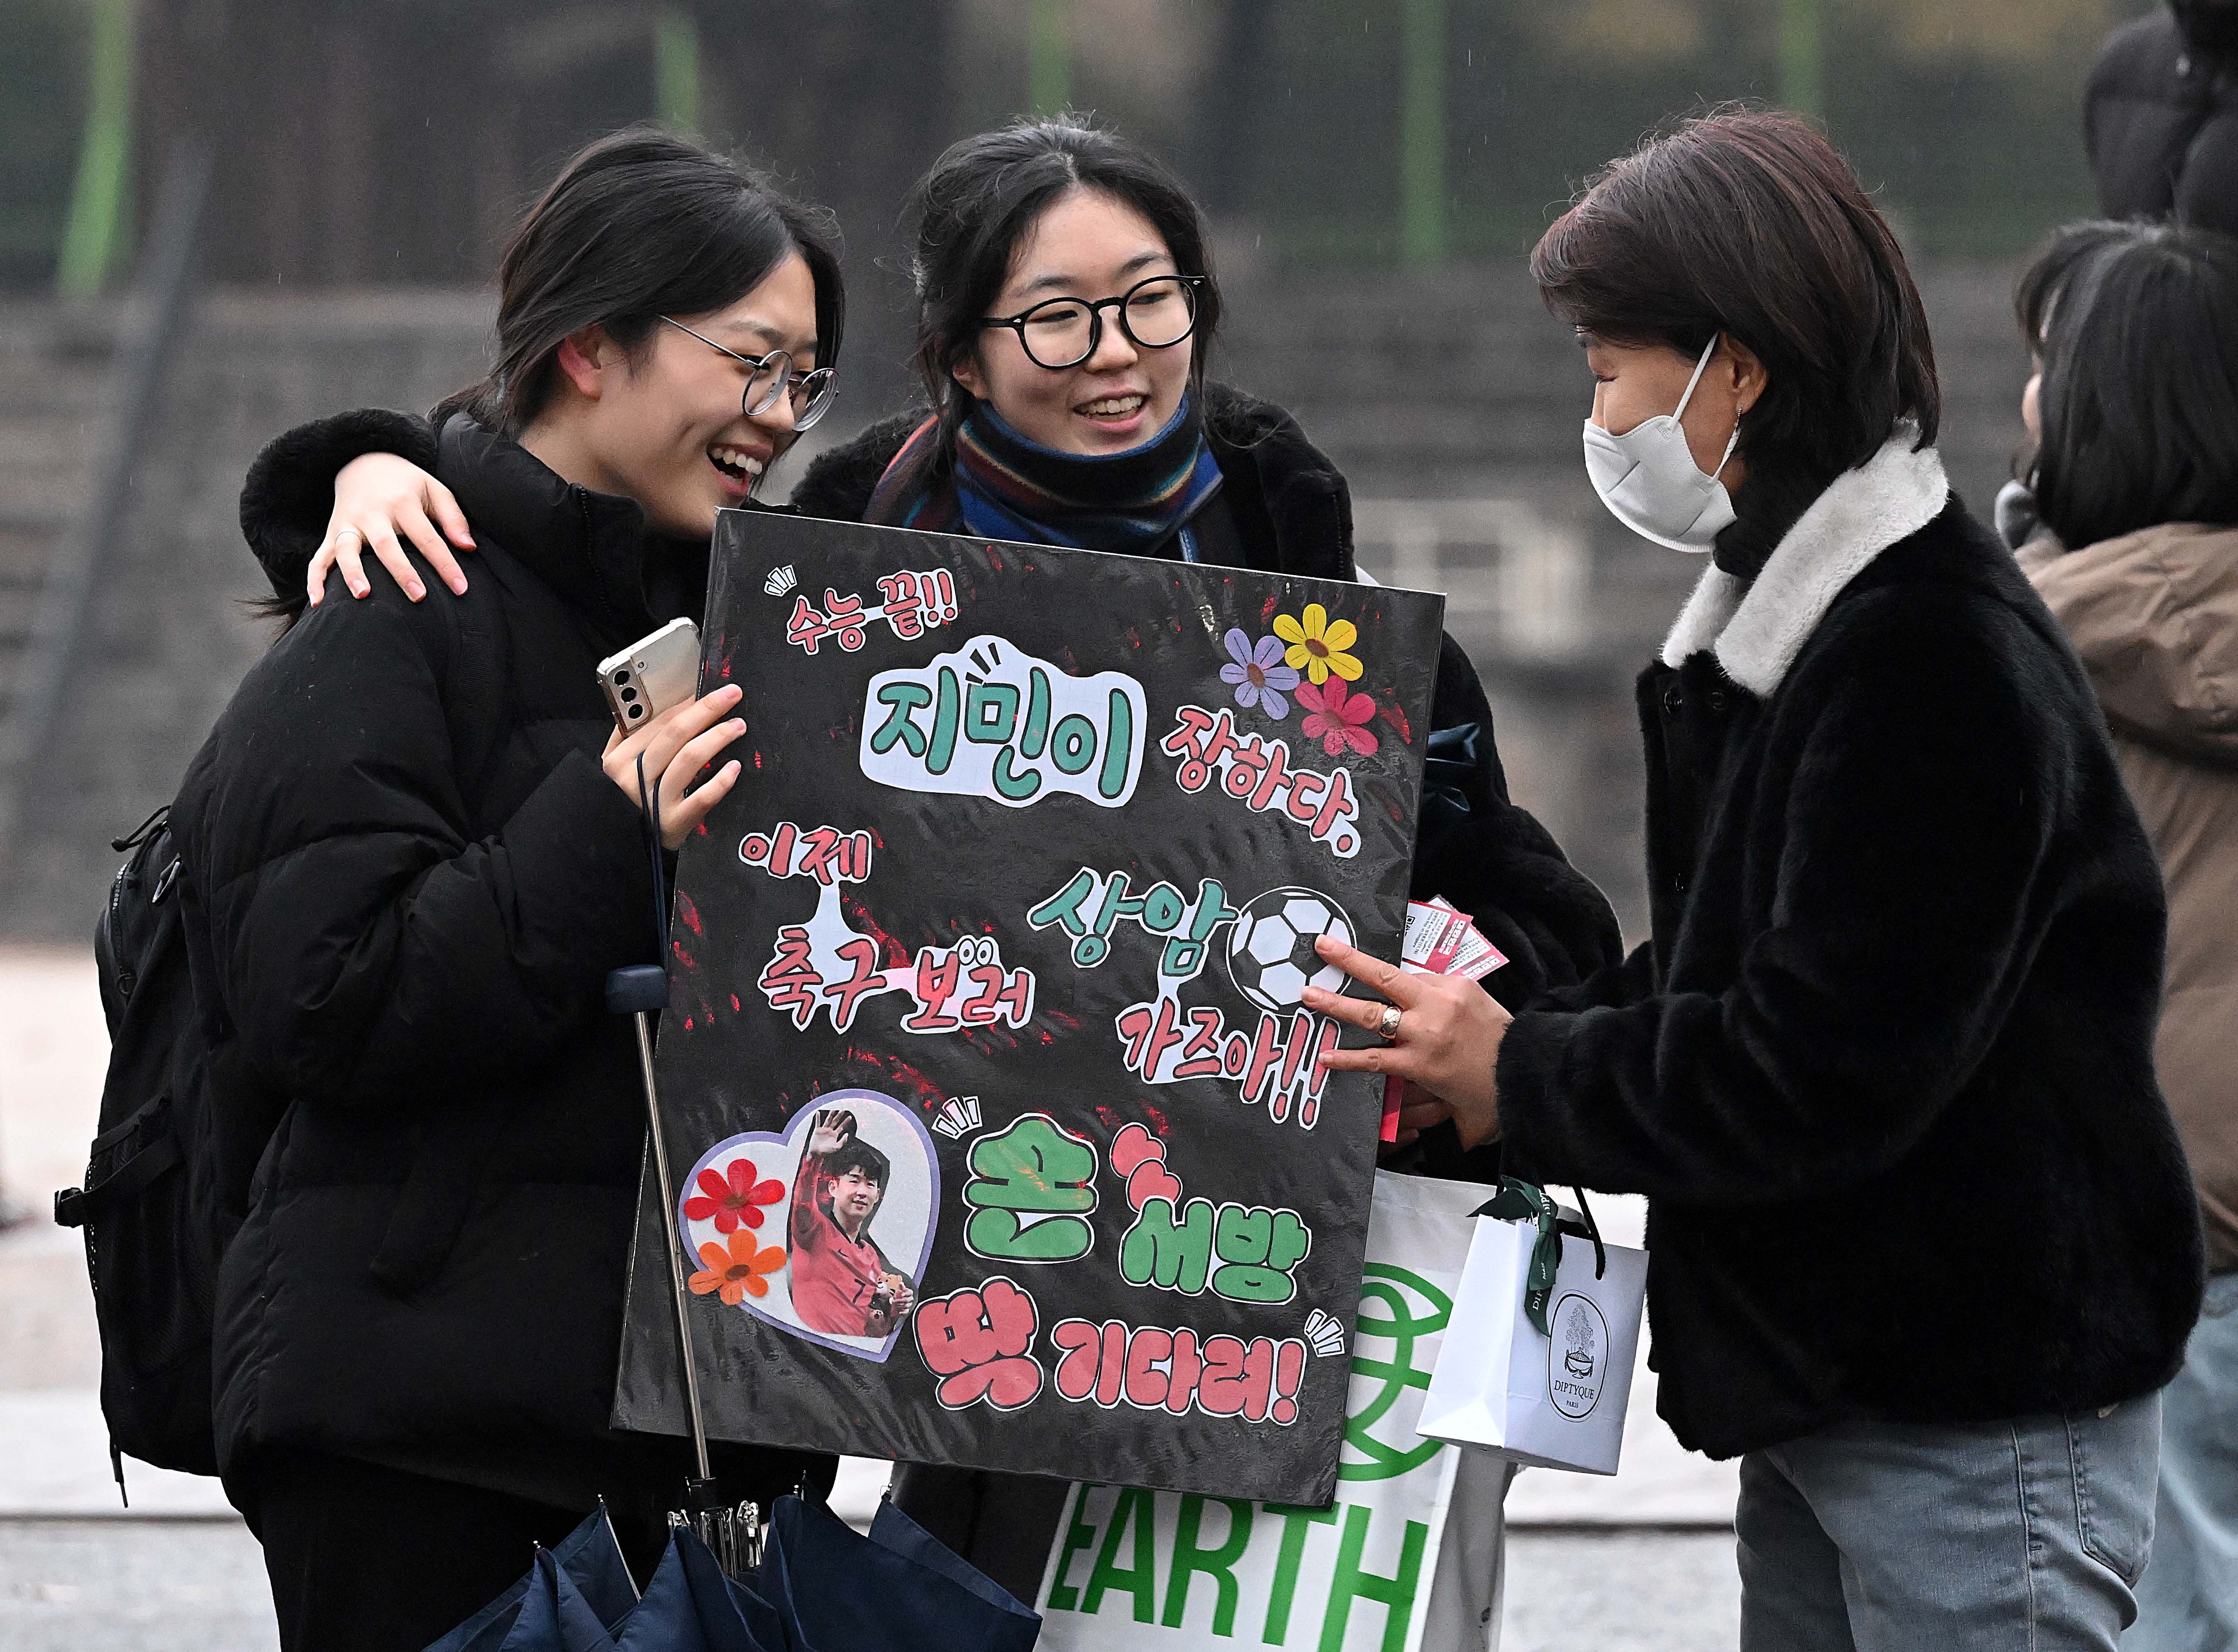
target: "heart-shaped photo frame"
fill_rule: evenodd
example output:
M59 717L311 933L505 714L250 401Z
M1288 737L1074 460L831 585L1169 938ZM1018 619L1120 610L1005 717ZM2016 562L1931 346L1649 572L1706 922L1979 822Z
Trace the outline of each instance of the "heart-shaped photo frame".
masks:
M871 1090L844 1089L822 1094L778 1132L745 1132L722 1140L704 1152L686 1178L675 1215L694 1294L739 1309L791 1335L881 1364L888 1358L917 1298L937 1228L940 1167L931 1135L912 1111L891 1096Z

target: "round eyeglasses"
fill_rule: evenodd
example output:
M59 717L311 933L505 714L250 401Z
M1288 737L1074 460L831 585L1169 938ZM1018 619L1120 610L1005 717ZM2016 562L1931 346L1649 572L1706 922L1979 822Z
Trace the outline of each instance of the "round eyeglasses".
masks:
M659 318L751 369L741 399L742 413L751 419L772 409L780 396L790 394L794 431L804 431L815 424L829 408L836 389L836 369L826 367L795 377L793 358L785 351L775 350L759 357L746 356L714 342L671 316Z
M1139 348L1161 350L1178 344L1191 335L1196 322L1197 291L1207 281L1203 276L1162 275L1141 281L1120 295L1093 301L1076 297L1057 297L1040 302L1014 316L983 318L983 327L1005 327L1016 332L1028 357L1044 369L1059 370L1077 367L1093 356L1102 342L1103 310L1116 310L1121 333Z

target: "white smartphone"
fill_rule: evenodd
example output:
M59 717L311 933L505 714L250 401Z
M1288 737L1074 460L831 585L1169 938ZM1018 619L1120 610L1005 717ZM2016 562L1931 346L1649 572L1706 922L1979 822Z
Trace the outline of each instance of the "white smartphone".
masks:
M619 729L626 734L679 704L695 697L701 661L701 641L697 624L688 618L678 618L622 651L599 662L599 682Z

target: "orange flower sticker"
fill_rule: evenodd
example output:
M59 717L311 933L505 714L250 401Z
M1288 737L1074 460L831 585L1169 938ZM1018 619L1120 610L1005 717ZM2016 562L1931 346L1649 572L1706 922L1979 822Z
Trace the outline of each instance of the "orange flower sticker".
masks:
M762 1298L770 1289L765 1276L785 1265L788 1253L778 1246L760 1247L752 1233L741 1229L730 1234L726 1241L711 1241L699 1246L704 1270L691 1276L688 1281L690 1291L698 1295L717 1294L726 1305L738 1305L745 1294Z

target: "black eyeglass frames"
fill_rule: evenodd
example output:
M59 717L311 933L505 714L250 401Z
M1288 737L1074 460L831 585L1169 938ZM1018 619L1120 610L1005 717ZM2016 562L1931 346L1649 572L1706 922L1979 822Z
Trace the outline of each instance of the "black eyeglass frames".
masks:
M742 413L749 419L773 408L780 396L790 393L795 431L805 431L827 412L836 388L836 370L827 366L796 377L792 358L786 351L776 350L757 358L730 350L672 318L663 314L659 319L752 369L741 398Z
M1122 333L1136 347L1146 349L1169 348L1189 338L1196 325L1197 290L1206 283L1204 276L1161 275L1144 279L1117 296L1095 301L1067 296L1043 301L1014 316L983 318L983 327L1005 327L1016 332L1029 359L1047 370L1062 370L1077 366L1093 357L1102 340L1103 310L1115 310Z

